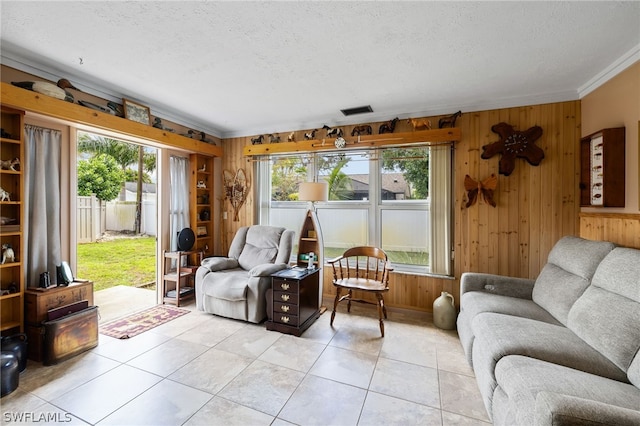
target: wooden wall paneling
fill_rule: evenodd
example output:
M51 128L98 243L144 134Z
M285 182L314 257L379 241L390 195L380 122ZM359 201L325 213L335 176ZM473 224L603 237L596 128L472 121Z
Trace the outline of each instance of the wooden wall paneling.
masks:
M611 241L619 245L627 247L631 247L640 249L640 214L614 213L580 213L580 236L587 239Z
M529 219L532 206L530 202L534 194L529 186L528 181L533 179L539 171L532 168L528 174L522 172L518 176L517 190L518 196L518 222L517 226L518 232L518 248L517 263L517 274L529 274L529 248L528 241L531 239ZM535 121L533 108L529 107L525 107L520 110L519 119L520 123L530 123Z
M539 199L541 221L539 229L540 237L540 246L538 264L544 259L551 248L552 244L550 241L552 228L554 223L553 220L552 202L555 183L553 179L553 165L555 159L551 152L552 146L552 136L557 130L552 127L554 123L550 116L553 112L552 106L548 104L541 106L542 115L541 120L541 125L543 129L543 136L537 142L545 152L545 158L539 167L541 168L541 188L545 189L540 195Z
M526 191L526 183L529 178L531 171L531 167L525 160L519 159L519 164L515 167L520 169L510 180L509 203L510 210L509 215L509 230L507 234L509 243L509 258L508 271L507 275L512 276L516 276L527 272L521 270L522 255L520 241L526 241L529 232L521 229L521 215L528 215L528 204L520 204L521 196L522 192ZM529 128L529 110L526 106L515 110L510 110L510 120L519 123L519 129L525 129Z
M640 214L635 218L632 217L623 219L624 226L623 227L623 234L625 237L625 246L637 248L640 248Z
M480 116L478 132L479 140L477 159L479 163L479 174L483 179L494 173L498 178L498 185L494 195L494 199L497 203L495 208L485 204L482 208L481 212L486 219L481 219L485 225L485 229L480 238L486 238L486 250L483 254L484 262L476 266L470 264L470 268L474 268L478 267L481 272L497 272L497 261L501 255L499 242L500 236L498 230L500 219L499 211L505 208L507 201L501 192L503 191L504 180L498 171L498 159L483 160L480 156L483 153L482 146L487 145L497 140L497 135L490 130L492 125L497 123L491 123L492 117L485 113Z
M252 212L247 215L247 211L252 205L254 185L254 176L252 164L243 156L242 150L249 140L249 138L241 137L227 139L223 140L225 151L228 155L224 156L222 162L222 170L228 170L235 174L240 167L244 169L251 188L249 196L239 211L239 221L235 222L232 208L229 200L222 200L222 211L226 213L227 219L222 219L221 246L224 254L228 253L228 249L235 234L240 227L253 224L253 216ZM220 178L222 181L222 171L220 171Z
M473 178L474 166L472 159L478 154L474 152L474 148L468 145L457 144L454 153L454 164L455 212L455 217L459 217L463 220L456 220L454 226L454 235L459 235L455 245L455 257L454 268L457 276L458 270L464 270L468 267L471 260L471 256L477 252L475 244L477 240L477 236L471 233L474 228L471 224L478 221L474 215L474 211L465 207L467 200L466 193L464 187L464 178L467 173ZM476 116L472 115L470 119L460 122L461 130L463 135L468 135L472 134L472 129L477 123Z
M519 198L519 193L524 189L520 187L521 176L528 176L527 170L523 169L526 167L531 167L519 158L518 165L516 166L517 172L508 178L509 185L508 190L508 208L506 237L508 244L508 263L506 266L506 275L511 276L516 276L522 273L519 268L520 262L519 240L521 236L519 232L519 215L520 209ZM516 121L523 124L523 120L519 119L520 111L510 110L510 121Z
M482 271L486 271L490 270L494 259L498 254L497 234L493 233L494 228L493 225L498 223L499 218L497 215L498 209L490 206L483 200L480 200L476 206L470 208L476 211L477 217L478 231L477 235L478 243L478 266ZM493 173L497 174L497 170L495 159L485 160L481 159L482 150L482 146L492 143L491 136L490 126L488 126L488 117L484 113L477 122L478 127L475 130L477 137L477 144L475 147L473 162L475 173L474 179L484 180Z
M616 240L617 241L621 241L627 244L627 239L624 233L624 228L623 219L619 219L611 220L605 220L605 228L604 239L608 241Z
M528 176L527 183L522 189L528 193L527 198L526 213L522 216L526 216L527 223L527 227L530 231L526 240L523 240L522 244L526 245L526 250L528 253L528 264L526 268L522 273L529 277L537 276L540 266L540 253L541 237L540 233L541 221L541 212L542 208L540 200L544 193L542 184L544 169L541 167L532 167ZM542 113L540 108L531 108L530 120L541 127L545 125L542 121ZM543 127L543 135L550 130Z
M452 294L457 291L458 285L457 281L452 279L440 278L400 273L392 273L390 276L389 286L390 290L385 296L385 304L390 307L415 310L426 312L431 312L434 300L439 297L442 291L446 291ZM331 300L335 297L336 291L332 284L332 269L325 266L323 298ZM366 300L375 301L374 297L367 293L356 293L357 297ZM332 304L328 304L328 309L332 311Z
M513 207L510 195L511 189L511 183L514 178L514 174L518 173L517 165L515 170L510 177L501 176L502 185L500 190L503 203L497 212L498 218L498 226L494 230L497 234L497 245L499 249L497 258L491 273L496 273L502 275L508 275L509 271L508 266L510 254L508 235L509 229L508 227L509 223L508 216L510 211ZM496 110L489 113L489 128L495 124L502 122L513 123L510 119L508 110ZM497 155L488 160L498 171L499 165L500 155ZM491 132L490 142L492 143L500 138L496 134Z
M552 207L552 219L555 225L552 229L551 240L556 241L563 236L562 219L562 210L563 206L562 199L564 181L563 180L563 145L562 140L563 134L572 138L572 133L565 126L564 113L562 104L553 104L553 125L554 131L551 137L552 144L551 148L552 158L552 174L554 182L553 188Z
M433 300L439 296L441 291L449 291L459 303L459 278L464 271L495 273L531 278L537 277L548 256L549 251L561 236L589 232L595 237L605 234L620 238L619 234L629 234L636 230L635 218L623 222L622 230L613 231L597 223L600 219L579 226L577 197L579 168L580 101L464 113L456 122L463 136L455 148L454 177L454 240L455 256L454 269L455 279L443 279L434 277L395 273L391 275L392 288L386 300L387 305L431 312ZM543 136L535 142L545 151L545 158L539 166L532 166L522 159L518 159L514 172L508 177L498 174L499 155L487 160L481 160L482 146L497 141L499 136L489 129L501 121L511 124L518 130L525 130L534 125L543 127ZM251 180L252 191L241 211L240 222L233 222L229 204L225 202L228 218L224 224L228 245L239 226L254 224L255 180L253 165L242 155L244 147L251 144L250 137L224 140L225 154L222 168L233 170L243 166ZM498 207L490 207L481 200L469 209L465 208L464 176L468 174L475 179L487 178L492 172L498 176L498 187L494 196ZM332 273L326 268L324 288L325 298L335 294L331 281ZM406 120L400 120L396 131L407 131ZM296 140L303 140L304 131L296 131ZM352 127L344 126L345 134L350 135ZM290 132L280 132L281 137L284 141ZM376 133L379 123L369 123ZM437 117L430 117L433 123L437 124Z
M563 214L560 219L562 224L561 234L574 234L576 229L575 223L575 217L579 211L579 206L578 197L576 193L579 187L579 170L580 165L578 160L580 147L579 142L580 136L579 129L576 125L576 115L579 104L568 103L563 105L564 129L564 133L576 139L576 144L572 147L561 146L562 163L574 164L574 170L568 167L562 167L562 184L559 188L562 194Z
M556 202L559 189L555 187L562 183L558 181L558 173L560 165L556 153L558 143L556 138L560 130L561 123L557 119L558 110L556 104L547 104L542 107L547 111L544 115L545 126L548 130L545 139L545 148L546 156L545 160L547 164L543 171L546 178L541 188L549 188L544 195L541 192L541 196L545 201L545 220L541 229L544 234L542 241L542 253L547 253L552 247L554 243L555 233L555 228L558 224L557 215L557 206Z

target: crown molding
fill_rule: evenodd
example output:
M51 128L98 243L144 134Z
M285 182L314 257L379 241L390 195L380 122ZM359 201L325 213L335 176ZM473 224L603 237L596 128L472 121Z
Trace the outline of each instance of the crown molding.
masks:
M578 94L580 99L584 98L587 95L598 88L629 67L640 60L640 44L637 44L601 72L597 74L583 85L578 88Z

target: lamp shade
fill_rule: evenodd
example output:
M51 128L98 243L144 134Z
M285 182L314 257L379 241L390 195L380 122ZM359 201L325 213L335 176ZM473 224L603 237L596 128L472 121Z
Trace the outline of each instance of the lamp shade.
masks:
M299 201L310 201L314 202L319 201L327 201L328 197L328 184L325 182L301 182L299 188Z

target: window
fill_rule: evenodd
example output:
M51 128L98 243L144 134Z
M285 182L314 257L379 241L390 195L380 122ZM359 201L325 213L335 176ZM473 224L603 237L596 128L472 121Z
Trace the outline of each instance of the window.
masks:
M309 204L298 200L298 185L306 181L327 181L329 190L328 201L316 203L316 209L323 235L325 259L339 255L347 248L360 245L372 245L384 248L397 271L451 275L450 259L451 247L450 231L452 214L451 189L451 146L417 147L289 155L274 155L263 161L258 161L260 223L286 227L299 232Z

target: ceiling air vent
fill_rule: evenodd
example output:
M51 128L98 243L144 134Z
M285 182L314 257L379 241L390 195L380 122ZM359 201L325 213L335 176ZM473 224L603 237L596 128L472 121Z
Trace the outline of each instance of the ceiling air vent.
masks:
M341 111L345 116L349 116L358 114L369 113L373 112L373 111L370 105L365 105L367 106L362 106L351 108L346 109L342 109Z

